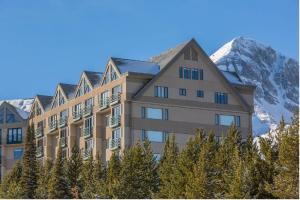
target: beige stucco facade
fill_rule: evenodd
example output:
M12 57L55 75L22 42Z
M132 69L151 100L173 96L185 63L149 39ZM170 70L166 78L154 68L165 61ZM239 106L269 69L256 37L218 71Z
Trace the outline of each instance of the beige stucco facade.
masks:
M76 143L81 150L84 159L88 157L90 150L94 157L98 151L104 161L108 161L113 151L121 152L139 140L143 140L145 136L151 139L154 154L161 154L166 136L175 134L177 143L181 149L187 140L195 135L197 129L202 128L207 132L213 130L218 137L225 133L229 126L216 121L216 116L226 117L238 120L238 128L245 139L251 133L253 105L253 95L254 87L241 84L231 83L217 68L193 39L187 43L177 48L167 55L162 54L169 59L159 61L152 64L148 61L139 61L109 58L105 71L99 79L97 84L93 84L91 78L84 73L80 76L80 80L73 92L75 96L71 97L58 85L55 95L60 91L64 100L60 105L53 106L56 101L54 97L47 97L49 102L46 106L39 96L36 97L32 108L30 122L34 124L36 131L36 138L39 151L37 157L42 160L49 159L55 159L58 146L62 147L66 157L70 156L72 146ZM203 71L203 79L194 80L179 77L179 67L186 67ZM168 94L166 98L159 97L155 94L156 86L168 87ZM157 65L160 70L155 73L143 73L139 67L145 67ZM226 93L227 97L226 103L216 103L215 96L216 92ZM108 90L108 102L107 106L103 105L101 94ZM147 109L156 113L163 112L154 118L144 116ZM88 90L77 96L79 88L86 81ZM61 113L64 109L69 114L60 124ZM193 54L193 59L187 59L184 53L190 50ZM82 105L74 118L74 107L80 103ZM85 105L87 100L92 98L94 103L91 107ZM179 88L185 89L186 95L179 95ZM197 90L202 90L204 94L201 98L197 96ZM55 116L54 126L49 122L50 116ZM113 94L115 86L120 86L121 90ZM128 62L125 71L121 62ZM85 131L91 129L91 132Z

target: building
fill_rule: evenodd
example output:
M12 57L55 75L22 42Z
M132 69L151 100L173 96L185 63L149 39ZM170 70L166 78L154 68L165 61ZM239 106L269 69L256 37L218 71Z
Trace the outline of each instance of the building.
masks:
M92 152L94 156L100 151L103 161L108 161L113 151L118 152L147 137L152 143L154 153L159 158L168 135L175 134L179 147L183 147L188 139L194 135L197 128L215 131L217 140L226 131L231 123L235 124L241 132L244 139L251 131L252 124L253 98L254 86L243 84L235 73L220 71L194 39L189 41L167 51L146 61L117 58L109 58L104 73L84 71L81 75L77 85L59 83L53 96L36 96L31 112L31 120L34 124L36 130L37 146L37 157L41 159L55 159L58 146L61 145L64 157L69 157L73 145L78 144L85 160Z
M16 162L22 158L24 147L24 140L26 133L28 121L28 113L20 108L16 107L8 101L1 101L0 104L0 162L1 168L0 175L1 179L6 172L11 169ZM30 104L33 100L27 100Z

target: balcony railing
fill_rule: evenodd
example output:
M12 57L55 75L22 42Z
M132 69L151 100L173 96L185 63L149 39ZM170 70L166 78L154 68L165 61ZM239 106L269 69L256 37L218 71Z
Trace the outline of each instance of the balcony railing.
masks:
M38 146L36 149L36 157L42 157L43 155L43 147L42 146Z
M85 138L88 138L92 136L92 132L93 128L91 127L85 127L87 128L83 128L83 132L82 136Z
M115 94L114 93L111 97L110 101L110 105L112 105L116 104L120 102L121 94L119 93Z
M59 120L59 127L63 127L67 125L68 118L66 117L61 117Z
M81 109L80 111L77 111L72 113L73 119L73 121L77 121L81 119L82 115Z
M57 129L57 120L53 120L53 121L49 123L49 132L51 132Z
M67 138L65 137L61 137L60 140L60 145L62 148L67 146Z
M110 150L114 150L120 148L121 144L121 138L114 138L116 139L109 138L109 148Z
M35 131L35 137L38 138L43 136L43 127L37 127L37 129Z
M122 116L119 115L115 116L110 116L109 119L109 127L112 128L120 125L121 117Z
M83 108L83 116L86 117L91 115L92 113L92 106L90 105Z
M91 156L92 150L93 149L82 149L82 156L84 160L86 160Z
M102 99L101 97L99 104L100 108L100 110L103 110L109 107L109 101L110 101L109 97L106 97Z

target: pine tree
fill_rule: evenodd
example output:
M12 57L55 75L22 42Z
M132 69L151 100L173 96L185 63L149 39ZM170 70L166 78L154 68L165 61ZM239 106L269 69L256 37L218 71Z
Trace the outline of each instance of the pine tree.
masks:
M81 170L82 176L82 181L83 185L82 198L86 198L91 199L96 197L96 178L94 175L94 163L92 153L91 154L88 159L83 165L82 172Z
M180 184L180 180L181 176L178 167L178 148L176 143L175 142L175 137L176 136L172 135L172 139L168 138L165 144L163 155L160 162L159 171L160 184L158 193L156 194L156 198L179 198L182 192L177 189L183 186L181 185Z
M194 165L198 162L200 154L200 151L204 142L205 135L203 129L198 129L196 133L195 138L190 138L185 147L179 155L178 160L178 166L181 177L179 180L181 182L178 184L183 186L178 188L178 193L180 193L180 198L185 198L186 193L185 188L186 190L186 185L189 180L190 177L193 170Z
M185 198L213 198L214 189L215 181L215 177L214 164L217 147L216 143L214 139L214 135L211 131L207 139L203 139L200 151L199 159L197 161L193 166L191 171L187 175L188 180L185 189L186 189L185 194Z
M38 179L38 187L36 191L36 198L43 199L47 199L48 197L48 184L51 177L51 172L50 174L53 164L50 160L46 160L44 164L42 162L40 165L38 172L39 172Z
M119 157L114 151L113 154L112 154L108 164L107 171L105 189L105 198L116 198L117 194L117 190L119 182L119 181L121 166Z
M95 180L95 194L97 198L105 198L106 194L108 193L107 191L107 187L105 187L106 178L105 174L106 175L105 167L103 167L100 155L100 154L98 151L96 158L96 160L94 164L94 169L93 176Z
M79 148L76 144L72 147L71 154L71 156L69 160L66 163L67 166L66 175L68 183L71 189L72 197L77 199L80 198L81 193L83 189L82 188L82 182L81 173L80 173L82 169L82 159Z
M1 183L0 194L0 198L4 199L9 198L7 199L12 199L21 198L22 196L22 189L20 185L20 182L22 174L22 166L20 161L17 161L14 166L4 177Z
M34 129L33 125L29 125L27 130L27 134L25 140L25 149L23 159L23 171L20 183L21 184L22 192L22 197L25 198L34 198L37 187L37 170L36 151L35 138Z
M62 157L62 151L60 146L59 146L55 163L52 169L51 176L50 181L49 179L48 194L48 198L53 199L57 199L69 198L71 197L70 190L69 186L68 186L65 174L64 167L64 161Z
M278 159L276 163L275 169L277 173L274 177L274 181L273 184L267 185L268 191L278 198L299 198L299 119L297 115L296 115L293 120L292 124L287 130L283 129L279 130L282 131L278 135Z

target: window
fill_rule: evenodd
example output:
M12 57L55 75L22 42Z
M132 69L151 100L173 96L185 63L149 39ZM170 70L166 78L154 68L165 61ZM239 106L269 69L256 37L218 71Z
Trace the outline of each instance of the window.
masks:
M91 132L93 125L93 117L91 117L86 119L85 120L84 127L90 130Z
M17 119L15 114L11 112L11 111L7 109L6 112L6 123L14 123L19 122L21 121Z
M14 156L14 160L17 160L22 158L23 154L23 149L21 148L16 148L16 150L15 148L13 152Z
M216 125L220 125L229 126L233 124L234 125L238 127L240 127L240 116L228 115L222 115L216 114L215 119L215 123Z
M90 108L94 107L93 106L93 98L88 98L90 99L85 100L85 107Z
M118 78L118 77L116 72L112 66L110 66L110 69L111 81L117 80Z
M60 138L66 138L68 133L68 128L64 128L60 129Z
M73 106L72 110L73 108L73 114L77 115L81 113L81 104L79 104L81 103L77 104L74 106Z
M219 92L215 92L215 103L220 104L228 104L228 95L227 93Z
M55 126L55 125L57 122L57 115L53 115L49 117L48 120L48 125L51 126Z
M91 140L86 140L85 143L85 148L87 151L91 151L93 148L93 139L89 139Z
M117 85L119 86L114 86L116 87L112 88L112 95L119 95L117 94L121 93L121 85Z
M186 96L187 92L187 90L183 88L180 88L179 91L179 95L182 96Z
M197 90L197 97L199 97L203 98L204 96L204 91L202 90Z
M68 110L67 109L60 112L60 118L65 119L69 118L68 117Z
M154 142L164 142L166 141L167 133L160 131L158 131L142 130L142 140L145 140L147 138L149 141Z
M116 139L121 138L121 129L119 128L115 129L112 131L112 139Z
M196 50L192 48L191 49L191 57L193 61L198 61L198 55Z
M117 117L121 115L121 105L120 104L118 105L113 107L112 110L112 115L113 117Z
M184 67L183 72L184 79L191 79L191 69L189 68Z
M142 118L151 119L155 119L168 120L168 109L158 108L152 108L146 107L142 107Z
M4 121L4 109L0 110L0 123L1 125Z
M78 92L77 90L76 97L82 96L82 95L87 93L91 91L90 87L87 82L86 79L82 79L79 85Z
M22 142L22 128L9 128L8 131L7 140L7 144L23 143Z
M166 98L168 98L168 87L159 86L155 86L155 97Z

